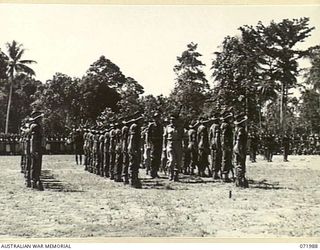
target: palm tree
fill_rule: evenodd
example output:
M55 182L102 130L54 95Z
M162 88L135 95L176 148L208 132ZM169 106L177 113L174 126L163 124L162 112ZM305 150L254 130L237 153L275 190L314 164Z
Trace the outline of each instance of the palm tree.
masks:
M35 72L29 66L28 68L27 64L37 63L35 61L31 60L21 60L22 57L25 51L22 44L17 43L14 39L11 43L7 43L6 45L8 53L7 58L8 56L8 68L7 72L9 79L10 86L8 102L7 109L6 120L5 133L8 133L9 124L10 110L12 99L13 86L14 84L15 76L19 73L30 75L30 76L35 75Z

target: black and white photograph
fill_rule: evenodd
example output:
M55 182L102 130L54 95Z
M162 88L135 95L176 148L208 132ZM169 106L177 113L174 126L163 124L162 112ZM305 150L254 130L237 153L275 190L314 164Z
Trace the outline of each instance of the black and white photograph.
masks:
M110 239L154 239L158 240L173 239L224 240L259 239L301 239L320 240L320 5L295 5L195 4L191 5L121 4L50 4L0 3L0 239L79 239L92 242L106 242ZM315 242L302 248L319 248Z

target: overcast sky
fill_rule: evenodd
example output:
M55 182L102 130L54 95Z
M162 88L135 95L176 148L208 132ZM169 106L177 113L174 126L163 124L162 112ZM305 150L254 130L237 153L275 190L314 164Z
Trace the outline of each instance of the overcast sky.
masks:
M0 48L5 49L5 43L14 40L22 43L27 50L24 58L36 60L38 64L32 66L36 72L36 78L43 81L51 78L55 72L61 72L73 77L82 77L91 64L103 55L119 66L125 75L135 78L145 89L146 94L169 94L174 85L174 78L173 67L176 63L176 58L186 49L186 45L191 42L198 43L198 50L203 56L202 61L207 65L204 69L209 81L212 82L210 68L213 55L225 36L239 34L238 27L246 24L255 26L260 19L266 25L272 20L279 21L285 18L291 18L310 17L310 25L316 27L311 36L302 44L303 48L320 44L320 6L310 6L176 6L151 6L87 5L24 5L0 4Z

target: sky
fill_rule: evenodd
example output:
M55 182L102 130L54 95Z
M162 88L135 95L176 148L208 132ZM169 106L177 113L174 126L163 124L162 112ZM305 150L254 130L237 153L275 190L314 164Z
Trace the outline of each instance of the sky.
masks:
M177 57L187 48L187 44L191 42L198 43L198 51L203 55L201 59L206 65L203 69L210 83L213 82L210 69L214 51L219 51L219 46L225 37L239 34L238 28L243 25L255 25L261 20L266 26L271 20L280 21L286 18L290 19L304 17L310 17L310 25L316 28L311 35L299 48L306 48L320 44L320 6L309 6L305 5L293 6L280 5L276 6L210 5L170 5L166 6L146 5L77 5L13 4L0 4L0 48L5 51L5 43L14 40L23 44L27 50L23 58L38 61L32 67L36 73L36 78L44 82L52 77L57 71L73 77L82 77L91 64L103 55L119 66L124 74L137 80L145 88L145 94L157 95L161 94L168 95L173 88L175 76L172 68L177 64Z

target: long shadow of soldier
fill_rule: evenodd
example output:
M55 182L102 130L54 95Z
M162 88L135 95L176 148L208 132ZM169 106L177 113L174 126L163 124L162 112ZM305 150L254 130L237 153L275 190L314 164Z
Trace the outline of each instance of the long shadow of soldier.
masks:
M82 190L78 190L73 187L69 184L68 183L64 183L54 177L50 170L42 170L41 175L41 179L45 190L49 191L64 192L85 192Z

